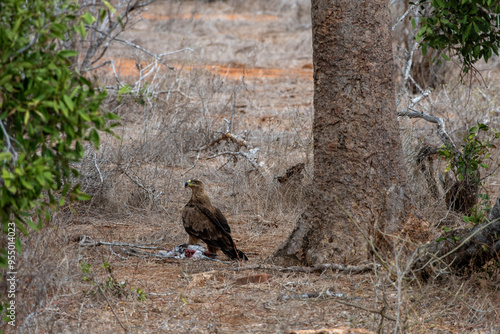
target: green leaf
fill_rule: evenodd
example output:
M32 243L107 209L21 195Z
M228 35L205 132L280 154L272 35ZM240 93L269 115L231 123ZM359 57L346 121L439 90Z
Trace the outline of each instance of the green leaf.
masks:
M18 253L21 254L22 252L22 247L20 239L17 237L16 236L15 242L15 246ZM22 232L26 235L28 234L26 230L23 226L22 228L20 228Z
M464 34L462 36L462 43L464 44L467 39L470 34L472 27L472 23L470 23L466 28Z
M91 199L92 197L88 195L83 193L80 193L76 195L76 199L79 201L87 201Z
M82 19L85 24L89 25L93 24L96 20L96 19L90 12L86 12L83 16L82 14Z
M425 56L427 53L427 48L425 44L423 44L422 47L422 54Z
M416 37L416 41L419 42L421 39L422 41L423 36L425 33L427 29L427 26L424 25L417 33Z
M110 120L117 120L121 119L121 117L113 113L109 112L106 115L105 113L105 117Z
M33 221L31 219L25 218L25 220L28 226L30 226L33 230L37 231L41 229L41 224L38 225L33 223Z
M437 5L442 8L446 7L445 2L442 0L436 0Z
M1 152L0 155L0 161L7 160L11 160L12 156L13 155L9 152Z
M82 39L85 39L87 32L84 26L83 22L80 22L80 24L75 26L75 31L80 35Z
M486 125L482 123L479 123L478 126L479 130L486 131L490 130L488 129L490 128Z
M450 61L450 59L446 54L442 53L441 55L443 59L447 60L445 61Z
M91 129L90 133L89 134L89 141L94 144L94 147L97 148L99 147L99 135L95 129Z
M31 190L34 190L33 185L24 178L20 178L20 180L24 188Z
M103 7L101 10L100 8L99 15L99 19L101 22L104 21L105 18L107 14L106 10Z
M480 30L475 21L473 21L473 26L476 33L480 33Z
M130 85L127 84L121 88L120 89L118 92L118 96L120 96L126 94L127 94L133 90L131 89Z
M78 52L71 50L62 50L58 52L59 55L63 57L68 58L74 57L78 55Z
M489 167L487 164L483 163L481 163L480 166L486 169L490 168Z
M411 20L411 24L413 29L417 28L416 27L416 23L414 18L412 16Z
M115 9L108 1L104 0L103 0L103 2L108 9L109 10L113 13L117 12L116 11Z
M62 97L66 105L69 109L70 111L74 111L74 107L75 107L73 102L71 98L69 96L65 95L62 96L64 97Z
M474 48L473 53L476 58L479 54L480 52L480 45L476 45Z

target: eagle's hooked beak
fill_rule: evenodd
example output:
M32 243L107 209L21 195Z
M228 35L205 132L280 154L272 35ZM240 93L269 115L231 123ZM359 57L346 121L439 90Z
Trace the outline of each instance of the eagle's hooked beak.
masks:
M187 182L186 180L185 187L189 187L190 185L190 181L192 180L188 180Z

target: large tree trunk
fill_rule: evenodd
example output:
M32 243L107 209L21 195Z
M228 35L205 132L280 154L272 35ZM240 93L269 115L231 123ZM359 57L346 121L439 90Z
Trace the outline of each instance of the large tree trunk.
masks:
M314 65L314 104L315 112L313 125L314 145L314 181L311 200L293 232L274 254L274 260L287 265L300 264L312 265L318 263L331 262L348 264L364 262L369 256L369 247L360 232L336 202L335 197L361 226L365 233L378 245L383 244L383 232L392 233L398 230L405 217L405 185L406 181L396 112L393 79L393 58L389 26L390 20L387 0L354 1L350 0L312 0L313 59Z

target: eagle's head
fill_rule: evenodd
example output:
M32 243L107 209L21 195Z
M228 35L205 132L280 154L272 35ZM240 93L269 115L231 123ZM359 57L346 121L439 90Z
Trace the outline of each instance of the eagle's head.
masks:
M204 186L203 182L200 181L195 179L191 179L185 182L185 188L189 187L192 191L192 196L191 200L199 201L210 204L210 201L206 193L205 194Z
M203 182L200 181L195 179L191 179L187 181L186 180L185 187L189 187L193 189L198 188L204 189L204 186Z

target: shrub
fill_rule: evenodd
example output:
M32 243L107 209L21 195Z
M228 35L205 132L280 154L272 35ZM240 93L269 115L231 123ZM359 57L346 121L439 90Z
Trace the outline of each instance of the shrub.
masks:
M70 164L84 157L83 143L88 140L97 147L99 143L98 130L109 132L117 124L107 124L106 119L117 119L116 115L110 113L103 115L99 108L107 92L95 88L90 80L77 72L71 64L77 53L67 48L78 32L83 37L86 33L81 17L77 17L78 4L68 0L46 2L42 0L5 0L0 5L0 113L0 218L5 233L9 223L14 222L18 230L28 234L28 226L34 229L40 228L43 222L49 219L51 212L64 203L67 198L81 200L88 198L71 182L79 172ZM0 266L7 267L7 256L4 248L0 257ZM16 233L16 245L19 252L21 247Z

